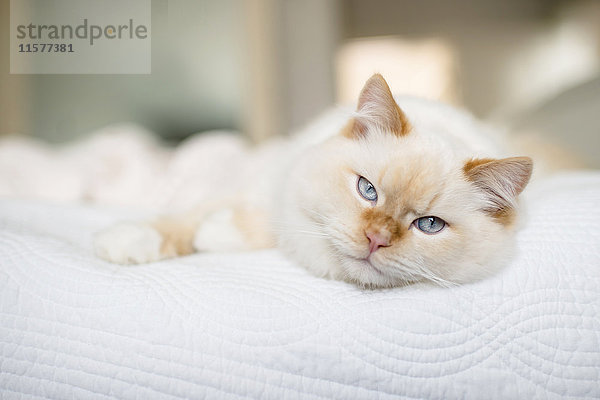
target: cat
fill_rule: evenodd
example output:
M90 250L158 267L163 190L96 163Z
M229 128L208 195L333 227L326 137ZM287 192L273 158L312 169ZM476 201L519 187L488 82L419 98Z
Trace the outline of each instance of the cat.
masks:
M277 246L293 260L318 276L350 282L366 288L388 288L425 280L444 285L470 282L487 276L502 266L509 257L518 214L518 197L530 180L533 164L529 157L500 157L503 148L484 127L466 113L436 102L408 97L394 98L388 84L380 74L375 74L365 84L359 96L356 111L335 110L292 139L277 139L252 152L245 168L239 171L241 183L233 190L225 183L216 186L211 200L186 213L162 217L146 222L124 222L95 234L95 250L100 257L116 263L131 264L150 262L200 251L226 251L259 249Z

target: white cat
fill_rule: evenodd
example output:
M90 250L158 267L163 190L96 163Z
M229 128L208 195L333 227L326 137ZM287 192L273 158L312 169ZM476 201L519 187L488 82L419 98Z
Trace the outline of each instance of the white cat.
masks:
M255 249L277 245L295 261L319 276L349 281L365 287L391 287L425 279L442 284L465 282L480 278L501 266L509 254L517 215L517 197L529 182L533 163L529 157L498 158L502 152L486 130L471 117L442 104L411 98L394 99L383 76L376 74L367 81L360 95L356 112L336 110L290 140L276 140L256 149L245 162L234 188L211 187L211 198L190 213L162 217L146 222L123 223L97 234L94 242L97 254L107 260L124 264L149 262L199 251L225 251ZM235 195L221 196L225 192Z

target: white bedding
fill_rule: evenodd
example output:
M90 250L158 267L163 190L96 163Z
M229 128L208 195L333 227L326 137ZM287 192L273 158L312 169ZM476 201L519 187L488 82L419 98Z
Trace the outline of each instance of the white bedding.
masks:
M121 267L96 259L91 253L91 233L131 214L131 210L8 200L0 200L0 386L2 398L109 398L132 399L169 398L261 398L269 399L378 398L421 398L444 399L475 398L600 398L600 173L582 172L544 180L528 188L529 217L518 237L518 252L512 264L497 275L479 283L447 289L421 285L391 290L364 291L347 284L319 279L290 264L277 251L231 254L200 254L143 266Z

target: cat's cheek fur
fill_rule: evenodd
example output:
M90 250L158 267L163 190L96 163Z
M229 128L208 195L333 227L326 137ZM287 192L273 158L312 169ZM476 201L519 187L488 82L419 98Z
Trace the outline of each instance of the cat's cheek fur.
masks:
M323 224L330 223L322 218L329 213L327 200L330 196L329 187L324 178L325 174L318 174L322 166L322 159L318 150L314 151L309 151L301 157L291 170L282 191L282 201L278 204L277 217L279 224L277 228L277 238L278 246L294 260L317 276L334 279L338 277L342 272L333 252L331 246L323 236Z
M433 253L429 264L434 273L442 279L456 283L469 283L493 275L503 266L512 253L513 239L512 231L483 213L483 212L472 214L468 223L453 228L455 239L449 242L447 248L437 253L435 246L430 249Z

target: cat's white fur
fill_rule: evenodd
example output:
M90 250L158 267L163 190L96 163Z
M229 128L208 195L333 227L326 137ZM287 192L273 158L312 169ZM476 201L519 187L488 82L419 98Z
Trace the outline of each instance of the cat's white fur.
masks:
M122 222L110 228L110 230L99 233L95 237L95 247L97 255L105 259L122 264L135 264L159 261L162 257L160 252L162 239L161 234L148 223L136 222Z
M396 102L410 123L406 134L400 134L382 122L393 108L386 96L387 85L380 76L374 76L366 85L357 111L341 108L334 110L289 140L276 140L252 152L249 156L234 189L227 190L235 195L206 207L202 205L183 217L194 229L173 230L173 223L165 230L160 223L138 223L122 224L99 233L95 242L98 255L111 261L123 263L145 262L192 251L166 250L183 247L176 241L190 242L190 249L198 251L225 251L267 247L274 242L295 261L319 276L345 280L369 287L389 287L424 279L443 284L468 281L482 277L494 270L508 257L514 226L513 218L498 218L498 212L492 216L494 208L503 207L513 213L516 208L516 198L527 182L531 168L521 159L488 163L468 171L464 166L472 159L503 157L505 151L492 133L467 114L445 105L416 98L397 97ZM431 215L438 216L447 222L446 228L434 235L424 234L412 224L417 218ZM391 245L370 254L366 230L395 231ZM373 183L378 193L377 203L373 204L361 197L356 188L359 175ZM366 126L359 134L348 133L346 125L353 118Z

